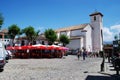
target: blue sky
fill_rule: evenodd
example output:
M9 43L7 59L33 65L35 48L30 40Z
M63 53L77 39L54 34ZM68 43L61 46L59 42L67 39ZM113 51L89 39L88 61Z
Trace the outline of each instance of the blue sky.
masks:
M2 26L2 28L8 28L10 25L15 24L16 24L22 29L31 25L32 26L37 30L41 30L42 33L44 30L49 28L56 29L69 26L77 25L90 22L90 19L89 14L93 13L96 10L100 12L104 15L103 19L103 23L104 29L103 27L104 35L104 41L111 41L114 39L114 35L118 34L119 33L120 25L120 9L119 11L120 5L120 0L0 0L0 13L2 13L4 17L4 23Z

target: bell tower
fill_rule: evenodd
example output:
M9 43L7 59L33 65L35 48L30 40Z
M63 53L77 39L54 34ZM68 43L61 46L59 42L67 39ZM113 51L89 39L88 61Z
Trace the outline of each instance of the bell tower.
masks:
M88 16L90 16L90 22L91 20L90 25L91 25L93 29L92 30L92 39L93 51L96 52L104 50L103 49L103 21L102 20L103 14L99 12L96 11Z

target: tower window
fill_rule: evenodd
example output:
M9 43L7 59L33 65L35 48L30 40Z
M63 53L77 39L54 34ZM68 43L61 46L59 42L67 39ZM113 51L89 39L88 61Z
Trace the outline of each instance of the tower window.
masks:
M94 21L96 21L96 16L94 16Z

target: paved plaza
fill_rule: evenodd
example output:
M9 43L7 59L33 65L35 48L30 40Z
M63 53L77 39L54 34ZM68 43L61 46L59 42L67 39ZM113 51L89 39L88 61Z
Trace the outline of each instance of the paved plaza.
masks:
M115 70L114 72L110 72L108 68L110 66L106 65L109 63L105 63L105 66L106 72L100 73L100 65L102 61L102 58L86 58L86 60L82 60L82 58L81 56L79 61L77 58L77 56L69 55L62 58L54 58L50 59L46 58L42 59L13 59L9 60L9 61L4 68L4 71L0 72L0 80L116 80L120 79L119 76L113 75L115 74Z

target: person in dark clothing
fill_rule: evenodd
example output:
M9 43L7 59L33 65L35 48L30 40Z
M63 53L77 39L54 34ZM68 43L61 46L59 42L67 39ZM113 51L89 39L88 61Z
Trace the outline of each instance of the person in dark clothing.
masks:
M79 50L77 54L78 60L79 60L81 52Z
M86 49L83 49L83 59L84 61L87 54Z

